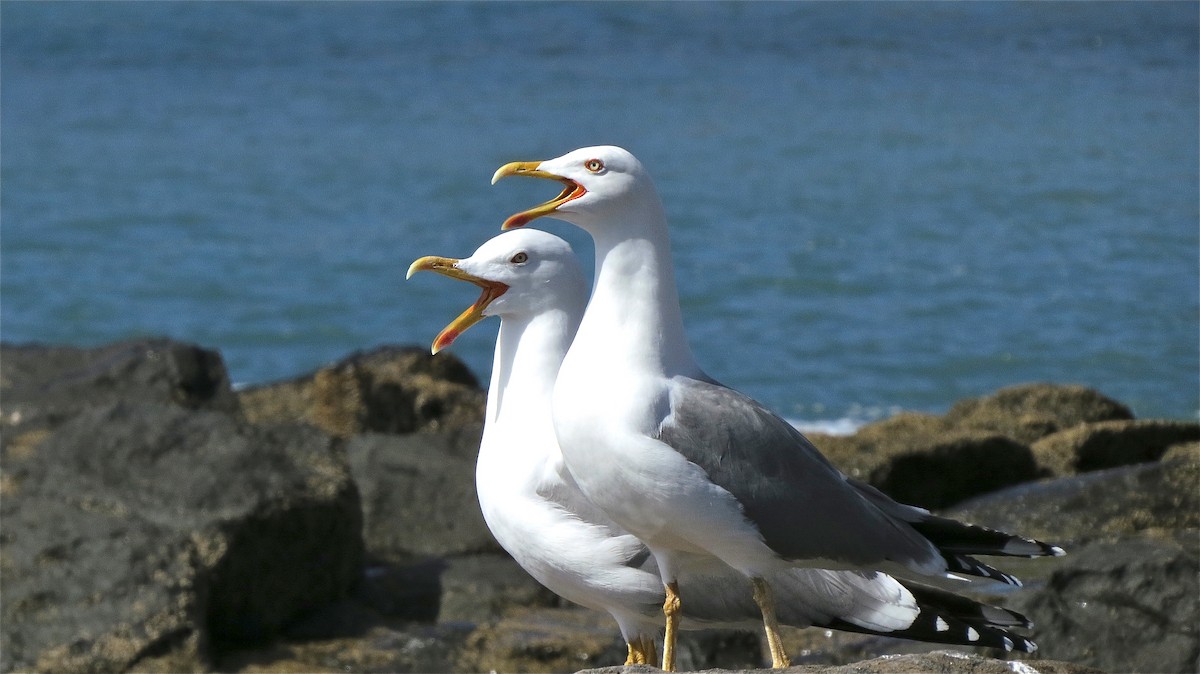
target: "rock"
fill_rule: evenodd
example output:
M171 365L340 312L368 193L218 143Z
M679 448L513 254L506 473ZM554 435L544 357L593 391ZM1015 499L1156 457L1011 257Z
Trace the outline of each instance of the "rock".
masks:
M945 514L958 519L1065 545L1093 540L1099 537L1133 535L1149 530L1182 530L1200 528L1200 492L1195 488L1200 482L1200 456L1194 455L1173 460L1133 465L1023 485L967 501L950 510ZM1068 557L1074 552L1068 547Z
M499 620L482 626L469 637L459 667L460 671L496 671L519 672L573 671L582 667L626 661L627 650L614 620L606 614L573 607L563 608L536 608L514 612ZM762 653L757 633L726 630L689 630L681 633L678 644L677 663L679 671L688 671L717 666L730 666L761 661Z
M1185 460L1200 461L1200 442L1189 442L1170 446L1162 456L1161 461L1165 462L1177 460Z
M4 362L0 382L0 398L4 402L0 414L0 426L55 427L86 407L121 401L171 404L187 409L204 409L233 413L238 407L221 356L216 352L185 343L160 338L119 342L95 348L29 345L0 345L0 361Z
M377 614L403 621L430 623L437 621L442 599L442 589L441 576L449 564L442 558L427 558L400 565L369 559L363 578L355 594L356 599ZM323 636L331 636L332 632Z
M923 452L913 452L895 456L891 462L872 472L869 482L899 501L928 508L942 508L978 494L985 493L1032 479L1035 475L1035 464L1028 448L1003 436L983 434L963 434L939 438Z
M1041 438L1031 448L1040 465L1052 474L1061 475L1158 460L1171 446L1200 440L1200 423L1162 420L1117 420L1084 424Z
M474 477L481 427L449 433L415 433L403 436L368 434L355 437L348 443L347 452L354 477L362 493L366 546L375 558L404 564L415 558L497 552L503 552L485 525L475 494Z
M474 626L452 624L432 625L373 624L356 634L329 638L308 638L276 643L264 648L229 651L218 656L214 670L219 672L266 673L320 672L341 674L345 672L373 673L418 672L434 673L462 671L456 668L464 643Z
M1028 615L1036 624L1031 636L1040 644L1039 656L1087 664L1107 671L1194 672L1200 656L1200 589L1197 585L1200 527L1200 455L1180 453L1179 458L1096 471L1018 487L975 499L948 512L950 516L1063 544L1067 557L1004 561L998 565L1026 581L1027 587L992 598Z
M974 496L1033 479L1037 476L1036 464L1028 447L1001 435L986 431L954 429L938 418L927 415L907 413L866 426L852 437L813 436L813 441L833 463L849 475L866 481L899 501L928 508L942 508Z
M441 592L437 618L439 622L465 622L481 624L526 607L555 607L564 601L538 583L507 555L493 554L449 558L440 577Z
M940 650L928 653L886 656L845 665L797 665L781 670L748 668L734 669L707 669L702 671L712 674L765 674L769 672L781 674L908 674L915 672L930 674L1090 674L1104 674L1099 670L1087 666L1052 660L1007 661L947 650ZM583 670L578 674L653 674L661 670L645 665L632 666L617 666Z
M482 424L486 394L464 364L447 351L431 356L426 349L415 347L384 347L368 352L354 354L313 374L288 381L251 387L240 391L238 395L247 418L256 423L307 422L335 436L346 437L363 432L402 434L421 430L436 431Z
M865 425L851 436L837 436L809 432L808 437L819 450L849 476L866 481L895 455L922 451L936 437L946 433L951 429L940 417L929 414L909 412L902 412L892 417Z
M945 414L944 421L952 426L996 431L1021 443L1029 444L1046 435L1084 423L1134 418L1128 407L1093 390L1081 386L1035 383L1004 388L989 396L959 401Z
M1012 607L1035 617L1034 635L1043 656L1083 663L1111 672L1200 672L1200 557L1197 550L1197 530L1191 530L1172 537L1135 537L1112 541L1098 541L1077 549L1053 571L1046 586L1032 595L1015 597Z
M458 664L458 671L473 672L501 671L510 672L566 672L601 663L619 663L625 661L627 651L614 622L609 615L581 609L532 609L510 615L492 624L480 627L468 637L463 654Z
M326 436L309 427L253 427L225 413L133 401L86 409L14 456L9 445L4 447L5 473L0 561L4 595L0 670L31 669L42 671L200 671L208 669L211 650L225 643L269 638L290 620L344 594L361 570L360 506L344 457Z

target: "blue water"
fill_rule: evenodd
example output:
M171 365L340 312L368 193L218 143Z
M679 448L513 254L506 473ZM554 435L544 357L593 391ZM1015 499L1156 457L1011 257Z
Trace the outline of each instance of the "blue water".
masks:
M487 182L502 162L550 158L584 144L619 143L639 155L656 178L670 216L684 309L695 351L709 373L799 420L863 420L903 409L942 411L959 398L1030 380L1085 383L1126 402L1141 416L1194 418L1200 408L1200 225L1197 3L840 3L490 4L462 3L5 3L0 8L0 326L4 340L90 345L137 335L165 334L222 350L235 382L252 383L291 377L357 350L385 343L426 343L475 296L475 289L430 275L403 281L408 263L425 254L464 256L492 235L505 216L551 197L556 188L542 181ZM485 379L495 327L493 321L466 334L453 349ZM560 222L538 222L591 256L587 237Z

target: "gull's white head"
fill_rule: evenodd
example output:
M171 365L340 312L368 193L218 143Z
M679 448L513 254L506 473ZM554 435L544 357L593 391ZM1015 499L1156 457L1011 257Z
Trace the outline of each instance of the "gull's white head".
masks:
M434 341L431 352L436 353L449 345L461 334L487 316L499 316L503 318L528 318L544 312L559 309L581 313L587 298L587 283L577 258L569 244L555 235L534 228L502 233L484 243L469 258L457 259L433 256L423 257L413 262L408 271L409 278L418 271L434 271L449 277L470 282L482 288L482 293L476 302L442 330Z
M653 182L637 158L623 148L612 146L596 146L578 149L552 160L509 163L497 170L492 179L493 184L504 177L518 175L551 179L563 184L565 189L556 197L540 205L512 216L505 221L501 228L506 230L523 226L543 215L564 220L594 233L594 228L607 223L626 222L633 224L639 218L662 217L662 206Z

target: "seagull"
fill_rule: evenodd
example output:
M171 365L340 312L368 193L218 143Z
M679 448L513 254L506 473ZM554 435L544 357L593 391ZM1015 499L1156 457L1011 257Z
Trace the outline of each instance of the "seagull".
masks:
M627 664L651 664L665 595L655 559L643 543L610 519L586 498L565 465L555 434L550 406L556 377L582 317L588 296L586 278L569 244L553 234L533 229L519 229L496 236L465 259L430 256L417 259L408 270L409 279L418 271L432 271L480 286L480 298L438 334L431 347L434 353L448 347L467 329L491 315L500 317L476 477L477 495L487 525L503 548L537 581L569 601L612 615L628 648ZM1022 615L878 572L792 568L768 576L779 597L781 622L798 627L811 626L928 641L1034 651L1035 643L1008 630L1032 626ZM690 598L682 613L687 628L752 628L761 618L746 578L712 556L683 553L678 557L679 583Z
M797 429L759 403L706 375L694 359L684 331L663 204L648 173L630 152L612 145L582 148L548 161L507 163L495 172L492 183L511 175L558 180L565 188L552 200L507 218L501 229L516 229L541 216L552 216L588 231L595 244L596 272L591 297L554 388L551 414L565 463L583 494L612 520L646 544L655 559L665 589L663 670L674 670L674 646L681 611L680 560L683 553L714 556L749 579L776 669L790 663L779 638L776 602L769 578L787 567L870 570L908 577L981 576L1016 585L1019 581L973 558L973 554L1032 556L1065 554L1060 547L939 517L922 508L897 503L879 491L840 472Z

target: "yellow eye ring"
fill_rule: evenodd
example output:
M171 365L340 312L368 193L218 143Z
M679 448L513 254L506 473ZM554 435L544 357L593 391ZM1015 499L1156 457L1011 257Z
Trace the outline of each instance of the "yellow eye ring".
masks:
M584 165L587 170L593 173L598 173L604 169L604 164L602 160L593 158L586 161Z

